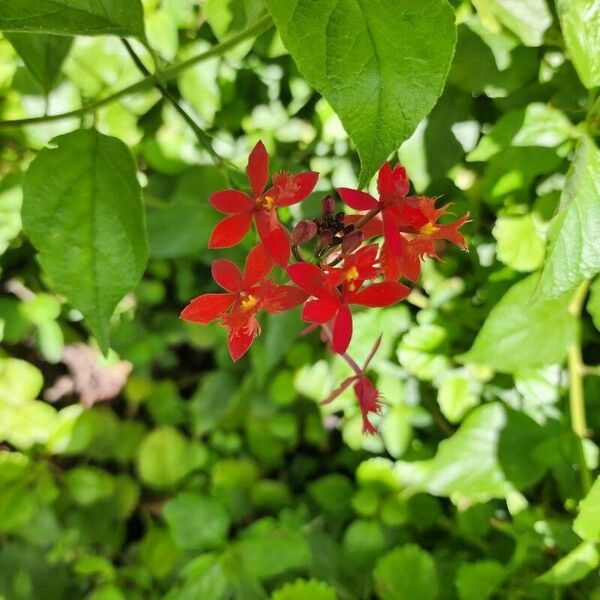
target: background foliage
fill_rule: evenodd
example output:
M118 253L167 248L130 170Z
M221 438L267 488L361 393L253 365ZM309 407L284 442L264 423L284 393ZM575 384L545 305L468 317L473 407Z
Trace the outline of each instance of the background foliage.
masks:
M600 484L593 479L598 459L600 344L600 234L600 101L600 7L595 0L418 0L267 1L211 0L80 1L0 0L0 254L0 594L8 600L48 598L207 600L489 599L599 598ZM301 336L298 314L270 317L249 356L234 366L227 355L223 329L188 325L176 318L188 299L210 288L208 236L219 217L205 201L211 192L239 181L249 150L259 138L266 143L279 169L317 169L322 179L310 200L280 215L291 221L317 215L320 199L334 187L365 184L391 152L408 170L416 193L440 195L471 216L469 255L442 248L444 262L426 262L418 287L403 306L357 314L352 355L363 360L380 331L385 337L371 368L386 401L377 436L362 436L360 413L350 391L326 407L318 404L348 373L346 363L325 355L317 339ZM137 65L119 36L125 36L143 62ZM244 251L235 248L227 255L239 263ZM160 67L158 80L143 75Z

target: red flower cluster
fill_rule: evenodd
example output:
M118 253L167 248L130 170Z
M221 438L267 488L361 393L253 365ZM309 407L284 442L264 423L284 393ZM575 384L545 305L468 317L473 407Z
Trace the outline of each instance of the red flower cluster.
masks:
M352 385L363 415L363 430L368 433L376 432L368 415L380 412L379 392L365 373L379 344L379 340L362 369L347 353L353 331L351 305L382 307L393 305L408 296L410 289L398 281L403 276L412 281L418 279L422 257L437 257L435 240L447 240L466 250L466 242L459 228L468 221L468 214L449 224L437 223L449 206L435 209L435 199L419 196L409 196L409 180L402 166L383 165L378 176L379 199L359 190L340 188L336 191L348 206L359 212L355 214L334 213L335 202L331 196L324 197L322 215L319 219L299 221L291 235L278 219L276 209L301 202L312 192L319 176L314 172L274 174L269 188L269 158L262 142L258 142L250 154L246 171L253 195L232 189L222 190L211 195L209 201L214 208L228 215L216 225L209 242L209 248L223 248L235 246L245 237L254 221L260 243L249 252L243 274L230 260L216 259L212 266L213 279L226 292L204 294L191 301L181 314L181 319L202 324L217 320L228 330L229 351L234 362L245 354L260 331L257 315L259 311L274 313L289 310L303 304L302 319L311 324L308 330L320 327L333 352L340 354L353 369L354 375L343 382L326 401L331 400ZM291 283L279 284L268 278L275 264L283 268ZM312 256L309 261L300 247L312 243ZM383 244L363 242L383 235Z

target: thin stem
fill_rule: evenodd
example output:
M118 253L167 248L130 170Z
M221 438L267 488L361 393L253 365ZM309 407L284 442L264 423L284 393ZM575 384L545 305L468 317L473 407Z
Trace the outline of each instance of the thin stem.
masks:
M220 156L214 150L212 146L212 141L209 135L200 128L189 113L181 106L176 98L161 81L161 74L158 69L158 66L155 61L155 71L154 75L148 70L127 39L121 38L123 44L139 71L144 75L154 79L154 86L174 107L194 132L199 142L209 153L217 166L223 166L223 162Z
M592 477L585 458L584 441L588 434L587 429L583 383L583 374L584 368L581 351L581 342L579 335L568 351L569 387L569 403L572 429L578 439L578 447L579 461L582 485L584 493L587 494L592 484ZM570 312L576 319L580 318L585 298L591 281L585 280L577 289L569 307Z
M244 30L206 51L178 64L164 70L161 75L163 82L173 79L181 72L198 63L223 54L240 43L248 39L259 35L271 27L273 23L270 15L266 15ZM120 98L142 91L154 85L157 79L155 75L151 75L111 95L72 111L46 116L0 121L0 128L17 127L60 120L79 116L109 104Z

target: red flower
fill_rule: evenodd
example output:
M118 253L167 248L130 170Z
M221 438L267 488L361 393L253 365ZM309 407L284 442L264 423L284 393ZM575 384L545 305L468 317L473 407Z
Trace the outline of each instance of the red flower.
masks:
M409 288L399 283L391 282L376 283L366 288L350 290L346 285L341 292L336 286L332 285L326 273L311 263L297 263L289 266L287 270L293 282L314 298L307 301L303 308L302 317L307 322L319 324L332 323L333 327L332 347L335 352L342 354L347 350L352 336L352 317L348 304L354 304L373 307L382 307L391 305L406 297L410 292Z
M367 378L366 373L367 369L381 342L381 335L373 347L362 368L354 363L355 375L344 380L321 404L326 404L332 401L354 383L354 392L358 401L362 416L363 428L363 433L373 434L377 431L369 419L369 414L381 414L380 396L379 392L373 383Z
M228 343L230 355L235 362L244 355L261 329L256 317L257 312L262 309L271 314L291 309L303 303L308 296L295 286L275 284L266 278L273 268L273 263L261 244L251 250L247 258L243 275L234 263L226 259L216 259L212 265L212 273L214 281L227 292L206 294L193 299L181 313L181 319L205 325L217 319L229 330Z
M209 248L224 248L234 246L240 242L247 233L253 220L260 238L273 260L282 267L288 264L290 253L290 243L288 233L278 220L275 208L293 205L305 199L312 191L318 179L318 172L306 172L297 174L279 173L273 177L272 186L264 193L269 175L269 157L263 144L259 141L250 154L246 171L252 190L252 197L238 190L228 189L217 192L210 196L209 201L213 207L223 213L231 215L220 221L213 230L209 243Z
M419 226L425 223L425 219L418 208L404 201L409 189L409 182L404 168L397 164L393 169L387 161L379 171L377 184L380 198L376 199L368 193L348 188L337 188L339 195L346 204L357 211L381 211L381 228L386 242L396 255L401 253L401 242L399 230L400 225L407 226Z
M437 224L438 219L445 214L449 205L436 209L435 204L436 199L419 196L406 198L407 203L419 210L425 220L418 228L413 230L409 229L401 236L400 252L395 252L390 245L384 242L381 254L381 266L387 280L394 281L403 275L415 282L420 275L421 257L426 256L437 258L435 239L443 239L454 243L463 250L467 250L467 246L464 236L458 229L470 219L468 213L450 224Z
M344 255L343 268L333 268L327 269L327 276L330 284L334 286L344 285L349 291L353 291L359 288L364 281L375 279L379 274L380 269L373 264L377 261L378 244L369 244L360 248L354 253Z

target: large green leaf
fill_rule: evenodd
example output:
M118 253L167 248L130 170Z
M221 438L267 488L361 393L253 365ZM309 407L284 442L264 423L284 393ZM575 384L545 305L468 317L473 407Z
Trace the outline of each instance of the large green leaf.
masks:
M600 85L600 3L596 0L558 0L557 7L562 30L568 51L581 80L587 88L592 88Z
M594 543L588 542L583 542L573 550L560 559L553 567L541 576L537 578L538 582L554 586L567 586L586 577L591 571L597 568L600 563L600 556Z
M143 12L140 0L8 0L0 0L0 31L44 33L63 35L99 35L104 34L144 36Z
M49 92L54 86L60 74L61 66L71 47L72 39L65 37L52 35L11 32L4 35L9 40L33 76L42 87L45 92Z
M600 272L600 152L592 139L584 134L579 143L562 192L559 212L553 225L550 246L540 285L544 296L556 297L575 287L582 281Z
M562 362L576 332L576 321L568 311L569 295L554 299L543 299L533 301L539 280L537 275L532 275L512 286L490 313L469 351L459 357L460 361L484 364L498 371L515 372Z
M362 165L360 185L364 186L389 155L412 133L417 125L431 110L442 91L452 58L456 35L453 11L445 0L322 0L266 0L284 42L307 81L319 91L335 110L358 149Z
M74 307L81 311L102 349L106 351L109 345L109 320L118 302L139 283L145 267L148 253L140 187L136 177L136 167L131 153L120 140L102 135L94 130L79 130L54 139L53 147L42 150L29 169L24 180L23 221L24 230L39 252L39 261L55 289L65 296Z

